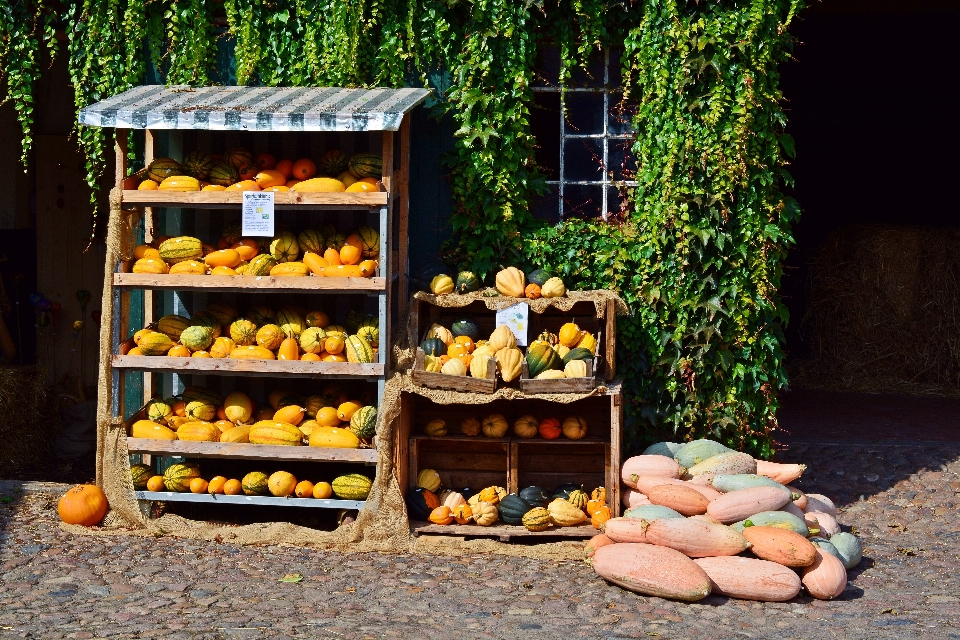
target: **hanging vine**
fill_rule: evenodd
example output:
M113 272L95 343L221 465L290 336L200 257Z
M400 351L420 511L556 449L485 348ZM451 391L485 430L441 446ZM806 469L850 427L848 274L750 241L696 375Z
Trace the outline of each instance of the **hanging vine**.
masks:
M6 83L6 93L0 101L0 106L8 101L13 103L22 132L21 157L25 172L28 166L29 152L33 142L32 133L34 118L34 92L41 70L38 60L42 40L47 43L52 57L57 53L57 44L54 32L54 11L42 1L15 0L6 2L0 7L0 83Z
M776 66L789 56L792 41L787 30L804 0L749 0L707 3L678 0L238 0L206 0L76 0L67 7L69 65L78 109L140 83L152 68L168 84L209 84L216 75L218 41L215 20L225 20L235 47L236 75L239 84L357 86L401 86L412 82L437 88L431 104L456 122L455 144L448 160L454 203L451 261L484 276L507 264L550 267L575 287L618 288L635 313L620 322L620 361L632 423L651 435L666 430L681 438L711 436L760 455L770 455L778 391L784 385L782 325L788 317L777 296L783 259L799 209L779 188L791 179L786 170L793 142L785 133ZM623 44L624 101L636 132L637 185L616 222L570 220L550 226L532 217L531 204L546 187L533 159L536 142L530 132L537 40L549 39L560 51L560 87L607 46ZM41 1L12 0L0 6L0 78L6 82L5 100L14 102L24 135L24 159L29 147L38 52L44 39L54 48L52 11ZM87 180L95 194L104 165L106 141L100 128L78 127L76 135L87 156Z

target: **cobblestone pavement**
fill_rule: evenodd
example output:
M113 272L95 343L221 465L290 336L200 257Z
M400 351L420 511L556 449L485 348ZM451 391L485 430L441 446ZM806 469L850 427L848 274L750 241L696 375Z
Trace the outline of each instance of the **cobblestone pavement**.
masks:
M800 486L830 495L843 505L840 521L863 537L867 549L863 563L850 573L850 584L839 600L823 603L802 596L788 603L751 603L712 597L692 605L639 596L603 582L583 564L492 555L460 557L333 553L277 547L246 547L174 539L72 537L59 531L55 507L59 490L27 492L0 506L0 638L458 638L818 638L960 638L960 519L960 444L796 443L785 457L806 462L810 467ZM277 582L286 573L301 573L305 579L297 585Z

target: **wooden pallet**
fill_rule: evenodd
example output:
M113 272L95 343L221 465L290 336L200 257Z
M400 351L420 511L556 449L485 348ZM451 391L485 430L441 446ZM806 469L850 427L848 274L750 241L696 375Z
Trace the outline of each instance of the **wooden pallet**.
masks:
M531 531L522 526L498 523L488 527L476 525L436 525L428 522L418 521L411 521L410 526L414 536L431 535L437 535L467 537L488 537L497 538L503 542L508 542L513 538L553 538L584 539L591 538L599 533L591 524L569 527L558 527L552 526L546 530L537 532Z
M520 381L520 389L526 393L535 394L568 393L588 393L596 387L596 379L594 375L596 358L586 361L587 367L587 377L577 378L541 379L530 378L528 363L523 360Z

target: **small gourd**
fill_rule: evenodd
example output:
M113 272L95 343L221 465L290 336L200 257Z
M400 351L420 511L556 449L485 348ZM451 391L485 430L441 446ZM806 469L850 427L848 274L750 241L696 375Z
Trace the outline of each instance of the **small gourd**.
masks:
M485 501L481 501L471 508L474 522L480 526L492 526L499 518L499 514L495 505Z
M546 281L541 288L541 295L545 298L552 298L563 297L566 293L566 289L564 284L560 278L554 277Z
M455 338L452 332L447 328L435 323L427 330L425 338L428 339L435 338L439 339L448 347L454 342Z
M432 279L430 283L430 290L433 294L438 295L451 294L454 290L454 281L448 274L439 274Z
M441 419L436 419L427 423L424 429L425 434L432 437L439 437L446 436L448 432L445 421Z
M591 523L595 529L601 530L607 521L612 517L612 513L609 507L604 505L591 514Z
M437 493L441 486L441 479L437 471L433 469L424 469L419 472L417 479L417 486L428 490L433 493Z
M517 344L515 335L511 329L505 325L499 325L492 333L488 343L495 353L505 348L516 348Z
M522 369L523 355L521 351L515 347L509 348L499 349L496 354L497 367L501 377L504 382L510 382L520 377Z
M485 436L489 438L501 438L505 436L509 428L509 424L504 416L500 414L491 414L484 418L481 424L482 431Z
M448 525L452 523L454 519L450 508L446 506L441 506L432 510L428 518L431 523L439 525Z
M495 280L496 288L502 295L514 297L524 297L525 293L525 274L515 267L509 267L497 273Z
M549 504L547 508L550 514L551 520L559 526L575 526L582 523L588 519L586 513L566 500L560 499L556 499Z
M516 436L527 439L533 438L537 435L538 421L532 415L524 415L517 419L514 423L513 429Z
M470 505L465 502L454 507L452 511L452 515L455 521L459 524L469 524L473 518L473 511Z
M560 344L570 348L574 347L581 339L584 333L577 324L570 322L563 325L561 328L558 336Z
M461 432L467 436L477 436L480 434L482 427L480 421L472 417L464 419L461 423Z
M447 375L462 376L466 376L467 372L467 368L463 361L457 358L452 358L442 365L441 369L441 373Z
M578 509L582 510L586 510L589 500L587 495L583 490L579 489L571 492L567 499L568 502Z

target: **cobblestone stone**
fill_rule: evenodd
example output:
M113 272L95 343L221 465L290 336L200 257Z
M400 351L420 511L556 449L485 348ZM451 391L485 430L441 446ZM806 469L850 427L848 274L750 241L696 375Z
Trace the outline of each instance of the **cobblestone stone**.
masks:
M377 638L500 638L551 639L562 637L611 640L619 638L710 639L891 638L960 639L960 518L960 443L898 444L795 443L784 459L805 462L810 468L797 484L802 490L830 495L841 508L839 521L864 538L865 560L851 572L847 590L836 601L822 602L802 596L788 603L748 603L712 596L692 605L639 596L603 582L582 563L526 559L488 554L462 557L362 554L355 556L268 546L237 546L171 538L103 538L66 535L58 526L55 506L58 494L35 489L0 507L0 638L236 639ZM300 571L305 579L299 584L278 583L279 576Z

